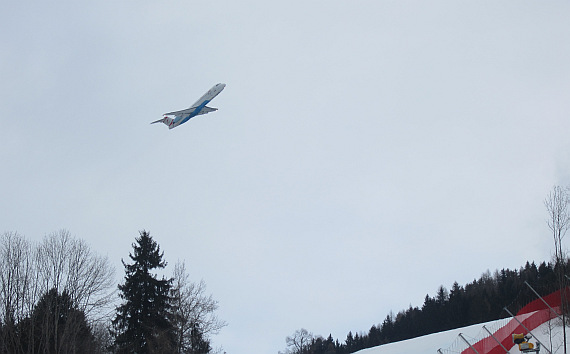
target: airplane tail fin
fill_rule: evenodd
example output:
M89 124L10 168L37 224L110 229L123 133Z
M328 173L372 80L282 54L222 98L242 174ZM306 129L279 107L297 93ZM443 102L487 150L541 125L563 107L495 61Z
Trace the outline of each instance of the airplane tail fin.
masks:
M150 123L151 124L159 123L161 122L170 127L168 128L170 128L174 121L174 119L166 116L160 119Z

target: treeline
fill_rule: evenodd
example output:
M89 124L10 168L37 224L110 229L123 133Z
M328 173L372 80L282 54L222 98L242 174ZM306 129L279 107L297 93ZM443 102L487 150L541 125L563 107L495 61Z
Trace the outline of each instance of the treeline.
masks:
M84 241L74 238L66 230L47 235L40 243L33 243L17 233L9 232L0 235L0 354L26 353L211 353L210 337L227 324L215 315L218 305L211 295L205 295L205 282L196 283L190 282L184 263L179 262L175 265L172 278L159 277L151 272L155 269L165 268L167 264L158 245L146 231L141 232L133 246L133 253L129 254L132 264L125 263L125 282L117 287L113 268L106 257L95 255Z
M434 297L426 295L423 305L419 307L410 307L395 314L389 314L379 325L373 325L367 333L349 333L343 343L330 337L326 338L315 336L303 329L286 338L288 348L286 353L295 354L345 354L380 345L425 335L508 317L504 307L508 307L510 311L516 313L520 308L536 298L530 289L523 283L526 281L543 296L556 290L555 267L550 263L542 262L538 267L534 262L528 262L518 270L503 269L492 274L488 270L479 278L461 287L456 281L448 291L443 285L438 288Z

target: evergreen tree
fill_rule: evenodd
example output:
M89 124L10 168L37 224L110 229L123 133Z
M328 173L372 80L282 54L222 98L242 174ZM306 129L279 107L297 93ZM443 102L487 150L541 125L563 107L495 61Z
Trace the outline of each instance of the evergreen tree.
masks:
M171 300L169 293L171 287L172 279L158 279L156 274L151 273L152 270L164 268L166 263L158 245L146 231L142 231L133 246L134 252L128 255L134 263L128 265L123 261L126 275L124 284L118 286L120 293L120 297L124 300L123 304L116 308L116 316L113 320L114 350L119 353L166 353L173 352L175 340L173 327L170 314Z
M97 353L99 349L83 311L78 310L74 305L69 295L65 291L60 295L54 287L43 295L36 305L31 315L19 323L20 341L19 348L6 348L8 352L59 353Z
M345 341L345 347L348 352L351 353L357 350L357 344L356 340L351 331L350 330Z
M200 327L198 323L194 323L192 327L191 334L191 349L188 350L188 353L193 354L200 354L209 353L212 349L208 340L204 338L203 334Z

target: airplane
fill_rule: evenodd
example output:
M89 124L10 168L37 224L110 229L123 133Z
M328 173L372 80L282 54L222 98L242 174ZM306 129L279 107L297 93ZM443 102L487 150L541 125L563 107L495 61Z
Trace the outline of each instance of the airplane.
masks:
M163 118L149 124L152 124L161 122L169 127L170 130L186 122L195 116L209 113L217 110L218 109L206 106L213 99L225 88L226 84L222 83L219 83L215 85L191 106L187 109L166 113L165 113ZM175 118L168 117L173 115Z

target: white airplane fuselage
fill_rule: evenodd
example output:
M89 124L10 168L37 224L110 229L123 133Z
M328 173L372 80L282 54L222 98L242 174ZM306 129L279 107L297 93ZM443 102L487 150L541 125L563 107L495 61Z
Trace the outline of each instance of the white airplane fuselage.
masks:
M218 83L209 90L192 105L188 109L166 113L165 113L163 118L150 124L161 122L167 125L171 129L183 124L195 116L209 113L217 110L218 109L205 106L212 100L225 88L226 84ZM174 118L168 117L170 116L174 116Z

